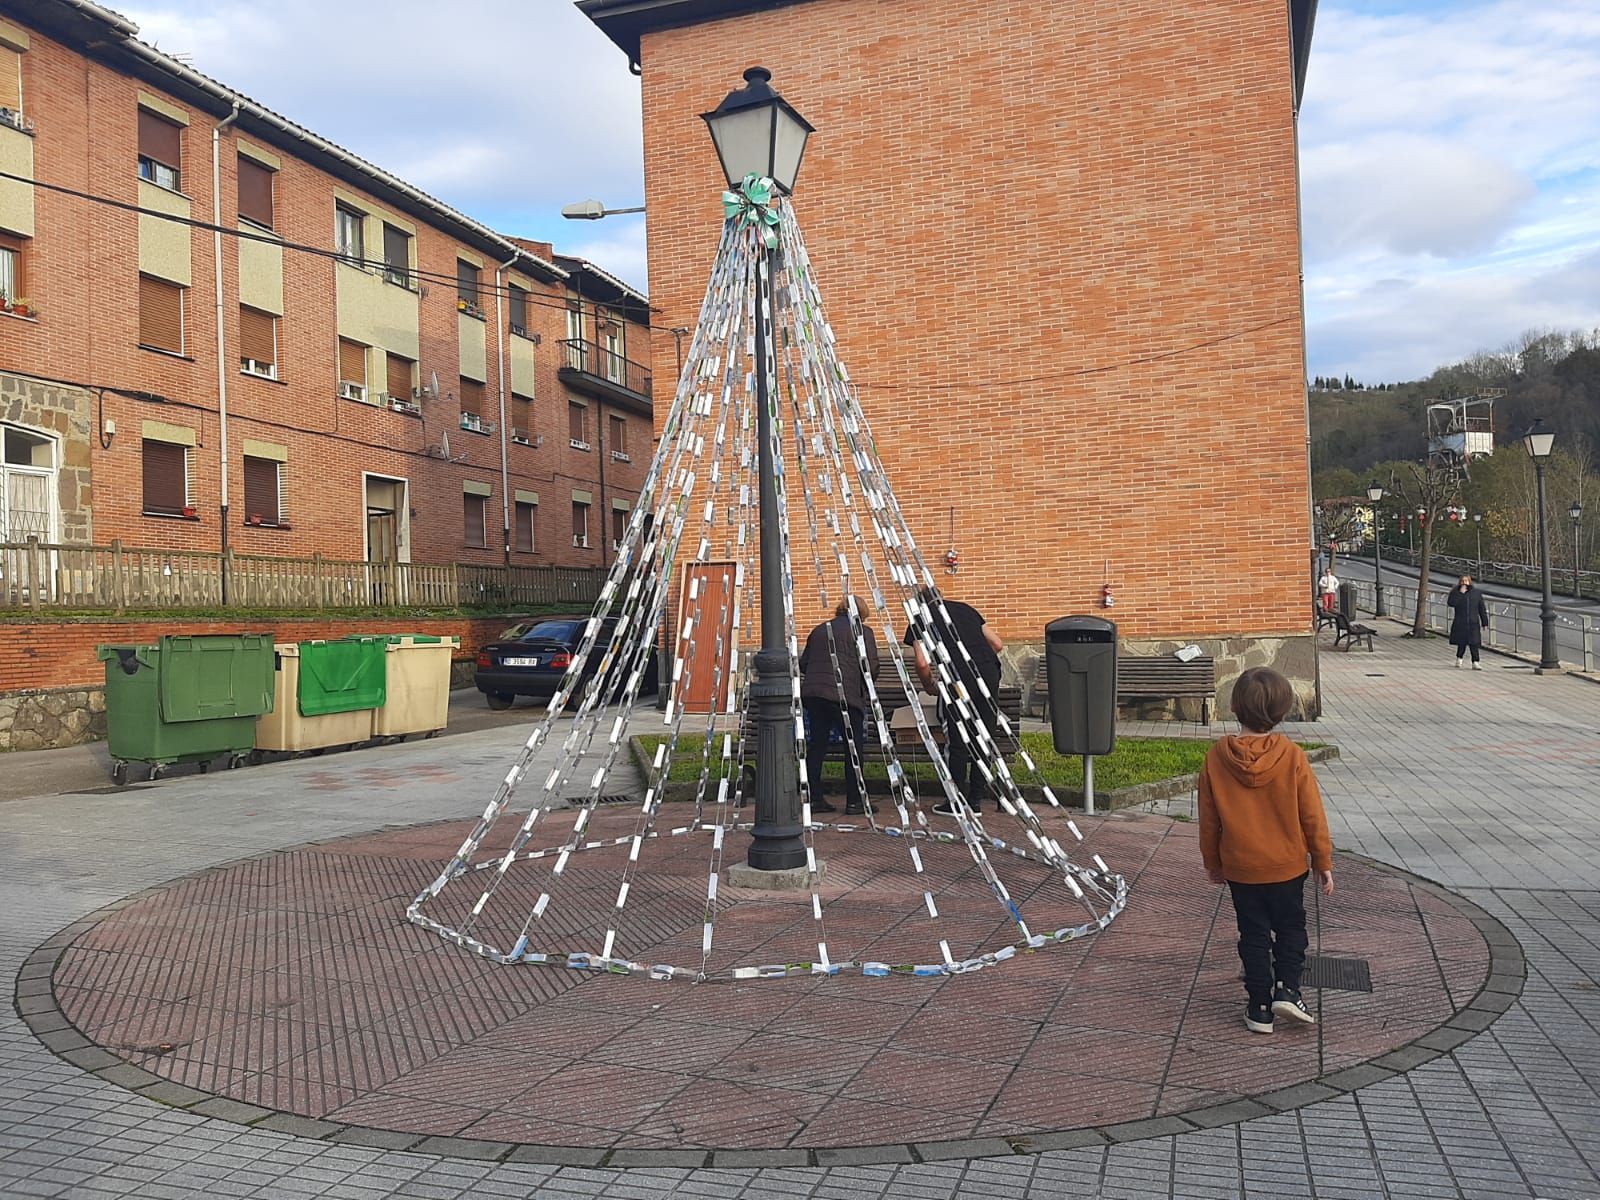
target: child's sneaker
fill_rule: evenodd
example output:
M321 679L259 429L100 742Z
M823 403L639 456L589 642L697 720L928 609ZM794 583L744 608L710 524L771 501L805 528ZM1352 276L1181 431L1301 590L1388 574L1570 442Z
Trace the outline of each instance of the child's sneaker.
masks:
M1275 990L1271 1007L1272 1013L1310 1024L1315 1024L1315 1017L1306 1007L1298 990L1291 990L1279 983Z
M1245 1023L1248 1029L1253 1032L1265 1034L1272 1034L1274 1027L1274 1011L1272 1006L1250 1003L1247 1008Z

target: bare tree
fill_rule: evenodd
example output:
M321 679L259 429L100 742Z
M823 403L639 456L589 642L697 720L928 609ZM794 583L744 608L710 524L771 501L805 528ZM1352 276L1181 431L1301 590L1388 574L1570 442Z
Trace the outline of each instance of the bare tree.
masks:
M1461 474L1458 467L1442 461L1408 463L1392 477L1391 491L1400 496L1408 512L1414 515L1421 528L1421 548L1416 607L1410 637L1426 637L1426 613L1433 532L1437 521L1460 498Z
M1317 508L1316 513L1320 525L1321 541L1328 549L1328 571L1333 574L1337 552L1340 548L1356 546L1365 533L1365 522L1357 501L1345 497L1326 500Z

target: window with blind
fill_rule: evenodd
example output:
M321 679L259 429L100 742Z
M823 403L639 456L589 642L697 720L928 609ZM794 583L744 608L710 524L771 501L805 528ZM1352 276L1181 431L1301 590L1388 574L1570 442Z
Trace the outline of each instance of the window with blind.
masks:
M284 522L281 495L281 464L274 460L245 456L244 463L245 520L250 525L279 526Z
M182 516L189 505L187 471L187 448L181 445L145 439L142 444L142 510L147 515Z
M478 267L458 258L457 270L458 282L458 301L476 312L480 303L480 271Z
M518 552L531 553L536 551L535 521L537 506L531 503L517 502L515 506L515 548Z
M528 397L512 394L511 401L512 438L516 441L531 445L532 437L532 400Z
M338 341L338 365L339 377L338 392L341 397L359 400L366 400L367 360L367 349L364 345L341 337Z
M407 232L385 222L383 226L384 250L384 277L387 281L409 289L411 285L410 264L411 237Z
M586 439L586 411L585 406L569 401L569 441L573 448L589 449Z
M247 306L240 306L240 355L242 372L270 379L277 379L277 351L278 317Z
M0 108L8 109L17 114L22 113L22 97L21 74L22 54L11 46L0 45Z
M609 432L609 448L612 454L627 458L626 421L620 416L613 415L608 418Z
M335 250L342 257L350 261L352 265L362 265L365 259L364 246L364 213L343 204L336 203L335 220Z
M238 205L240 218L267 229L274 228L273 186L275 171L253 159L241 154L238 158Z
M465 546L481 548L486 546L486 498L479 495L463 494Z
M481 421L484 395L484 384L461 376L459 383L460 410L464 418L469 417Z
M588 529L589 505L575 500L572 505L572 540L575 547L584 548L588 547Z
M0 294L9 303L25 295L23 239L4 233L0 233Z
M185 289L176 284L141 274L139 282L139 343L142 347L180 355L184 353L184 297Z
M625 533L629 514L626 510L614 509L611 514L612 526L612 541L614 549L621 546Z
M141 178L173 191L181 190L181 126L143 107L138 110L138 171Z
M391 402L411 403L413 393L414 361L389 352L386 357L386 388Z
M511 283L508 288L508 299L510 332L524 336L528 334L528 317L527 290Z

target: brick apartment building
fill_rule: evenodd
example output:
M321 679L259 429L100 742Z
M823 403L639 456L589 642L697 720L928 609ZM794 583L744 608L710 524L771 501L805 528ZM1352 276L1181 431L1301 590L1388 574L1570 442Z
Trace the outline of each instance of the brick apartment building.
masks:
M1110 0L577 0L642 75L650 270L657 355L666 328L693 323L719 231L707 207L724 183L700 113L713 109L755 63L771 69L773 85L814 125L794 199L828 309L898 494L931 561L957 548L960 573L942 576L946 592L977 605L1016 648L1011 665L1028 679L1046 622L1072 612L1102 611L1117 621L1128 652L1162 653L1194 640L1218 657L1221 700L1244 665L1275 662L1313 705L1317 658L1309 614L1310 512L1295 124L1315 0L1228 0L1192 5Z
M105 8L70 0L0 4L0 174L0 331L0 542L27 538L191 550L371 561L608 565L612 538L635 501L652 452L647 298L588 262L554 254L550 245L507 238L136 39L136 27Z

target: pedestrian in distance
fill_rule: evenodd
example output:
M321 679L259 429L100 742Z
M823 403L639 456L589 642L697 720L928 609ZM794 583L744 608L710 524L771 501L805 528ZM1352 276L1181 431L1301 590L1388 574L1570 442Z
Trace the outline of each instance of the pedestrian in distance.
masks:
M1324 612L1334 612L1340 583L1330 564L1324 571L1319 580L1318 588L1321 596L1322 608Z
M934 612L941 601L949 615L950 631L939 622L921 632L933 643L945 642L956 679L967 693L971 709L993 740L998 724L998 688L1002 672L999 656L1005 642L974 606L939 596L932 588L922 588L918 597ZM942 703L941 718L945 735L945 757L956 788L966 799L973 813L981 811L983 794L988 790L983 772L962 727L961 712L955 704ZM903 642L914 648L916 670L923 687L932 694L939 695L934 670L915 623L907 629ZM948 800L933 807L933 813L952 817L958 813ZM950 632L966 652L964 657L956 646L948 645Z
M1463 574L1446 599L1453 613L1449 633L1449 643L1456 647L1455 665L1457 669L1463 668L1465 655L1470 649L1471 669L1481 670L1480 653L1483 629L1487 627L1489 620L1484 594L1475 587L1471 574Z
M839 810L823 796L823 767L834 730L854 744L856 762L864 763L867 689L850 617L850 602L853 598L862 628L869 675L877 672L879 656L875 635L865 621L868 610L858 596L840 600L830 621L819 624L810 632L799 660L801 672L801 700L808 727L806 765L813 811L830 814ZM846 758L846 815L859 815L866 812L861 780Z
M1272 1034L1275 1015L1311 1024L1315 1019L1303 1002L1300 989L1308 942L1304 898L1308 858L1324 895L1333 895L1331 843L1319 787L1303 749L1275 729L1293 708L1293 690L1284 675L1260 666L1244 671L1234 684L1231 706L1245 732L1222 737L1208 752L1198 783L1198 817L1201 851L1206 874L1213 883L1228 883L1235 911L1248 1001L1245 1022L1251 1032Z

